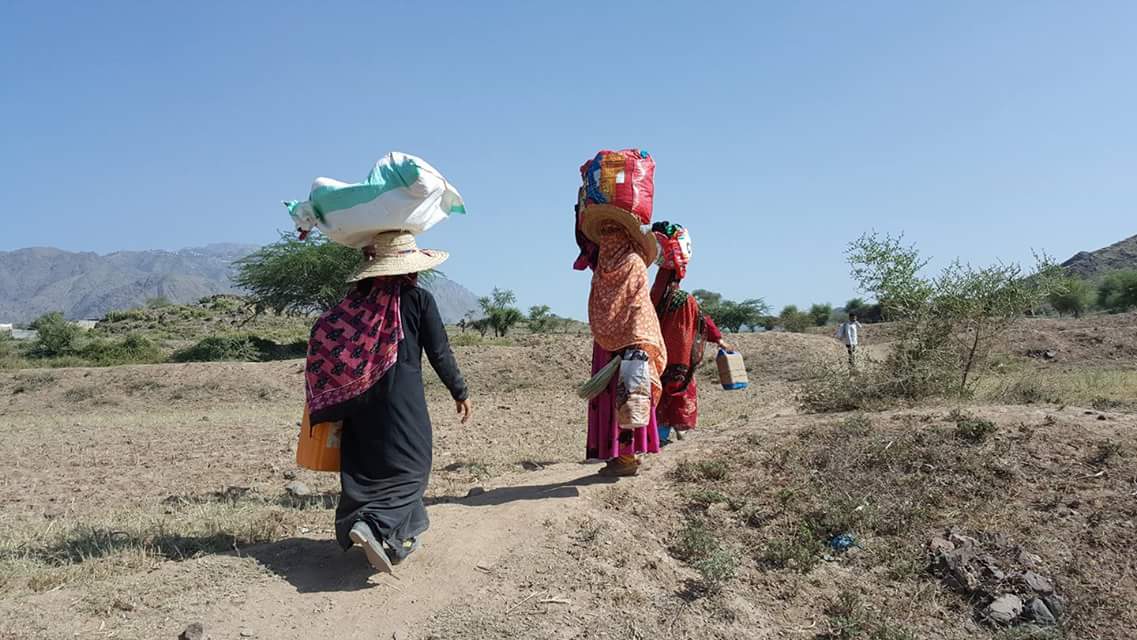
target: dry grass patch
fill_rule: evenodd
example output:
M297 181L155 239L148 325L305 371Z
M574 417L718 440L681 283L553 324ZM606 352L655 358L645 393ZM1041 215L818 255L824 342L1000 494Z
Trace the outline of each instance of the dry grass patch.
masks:
M290 536L301 523L309 523L313 516L326 521L326 512L308 513L307 505L289 506L281 499L222 492L213 496L197 499L170 498L163 509L125 511L102 518L73 520L65 516L36 526L6 527L0 530L0 593L41 592L76 583L85 584L148 569L165 560L180 561L208 554L232 552L244 546L276 541ZM325 506L313 504L316 509Z
M1088 369L1071 371L1051 371L1037 370L1018 372L1002 376L989 377L982 382L977 392L978 399L1002 403L1028 404L1045 403L1089 407L1099 410L1137 410L1137 371Z
M949 527L959 527L1043 558L1040 570L1053 577L1070 605L1060 630L1067 637L1126 638L1123 631L1137 625L1137 614L1130 606L1137 598L1129 540L1137 509L1131 497L1137 482L1137 437L1088 436L1085 427L1051 418L1032 423L995 418L976 409L974 413L953 411L875 415L855 414L839 419L813 419L796 433L772 437L765 452L739 449L726 474L704 477L697 462L682 462L672 475L685 514L673 553L704 574L704 583L747 593L740 596L761 599L766 593L783 593L792 576L824 576L819 584L831 584L830 605L822 612L829 625L817 638L870 640L914 638L912 630L948 621L948 638L972 637L976 604L940 585L929 571L928 541ZM708 563L718 549L738 550L735 565L718 580ZM914 594L929 593L915 613L910 602ZM1012 634L1043 633L1037 637L1058 637L1037 629L1017 629Z

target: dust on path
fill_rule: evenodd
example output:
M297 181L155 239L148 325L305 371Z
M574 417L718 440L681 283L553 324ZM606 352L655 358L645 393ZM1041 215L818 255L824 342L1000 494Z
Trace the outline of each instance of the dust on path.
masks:
M609 483L595 475L595 467L576 464L563 464L524 476L525 484L490 489L481 495L427 507L433 524L423 539L423 548L396 571L397 578L374 574L358 549L345 553L328 537L293 539L243 550L275 575L254 587L240 604L220 604L200 615L213 638L237 638L242 633L260 638L419 638L435 613L453 604L480 600L493 585L496 568L505 557L515 561L530 554L534 542L543 539L548 519L562 521L591 508L584 499ZM496 608L507 604L498 598L486 606Z

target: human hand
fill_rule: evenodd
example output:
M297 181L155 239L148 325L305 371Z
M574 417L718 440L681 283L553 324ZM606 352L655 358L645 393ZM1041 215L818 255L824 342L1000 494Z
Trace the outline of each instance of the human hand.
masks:
M718 345L720 349L730 352L734 351L733 347L725 341L719 341Z
M457 400L455 401L457 413L461 416L460 423L464 425L467 424L472 414L472 405L469 399L464 400Z

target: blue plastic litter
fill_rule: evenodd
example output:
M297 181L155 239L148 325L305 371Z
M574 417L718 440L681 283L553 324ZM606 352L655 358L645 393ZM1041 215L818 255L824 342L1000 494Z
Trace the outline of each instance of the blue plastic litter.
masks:
M858 545L855 539L851 534L843 533L832 537L829 542L829 546L837 552L844 552L853 547L858 546Z

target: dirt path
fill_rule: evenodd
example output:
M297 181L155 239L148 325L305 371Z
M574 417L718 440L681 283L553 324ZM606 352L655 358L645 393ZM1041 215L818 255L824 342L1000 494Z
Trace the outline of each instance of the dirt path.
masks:
M322 637L349 638L419 638L433 616L454 603L476 601L494 582L495 569L503 559L530 556L534 542L543 539L548 519L564 520L590 508L582 498L605 484L598 481L593 468L575 464L564 464L524 476L526 484L489 489L484 494L454 502L429 506L432 527L424 537L423 548L396 572L398 579L373 574L359 550L344 553L329 538L292 539L243 551L275 575L252 588L242 603L234 605L223 604L203 614L202 619L213 638L255 637L280 639Z

